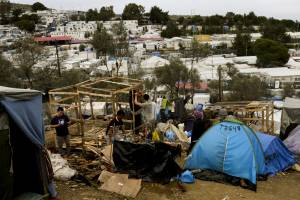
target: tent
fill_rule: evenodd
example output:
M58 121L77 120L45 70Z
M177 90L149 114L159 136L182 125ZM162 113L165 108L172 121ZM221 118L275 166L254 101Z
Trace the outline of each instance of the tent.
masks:
M265 169L265 163L263 150L260 141L251 129L242 123L227 121L223 121L210 128L198 141L193 148L185 163L185 169L195 170L196 169L211 170L223 173L230 176L247 180L254 185L256 185L256 181L257 175L264 175Z
M258 132L256 133L263 147L264 155L265 155L266 167L265 174L270 175L275 175L279 172L284 171L294 165L296 162L295 158L292 152L289 151L283 143L278 137L265 134Z
M44 132L42 112L42 95L40 91L21 89L9 88L0 86L0 160L0 199L8 200L23 194L30 194L34 193L43 195L48 193L48 185L52 179L53 173L51 165L49 162L48 155L44 147Z
M282 109L281 125L280 132L280 138L284 140L285 139L286 139L291 131L298 125L300 125L300 100L298 99L290 98L286 98Z
M297 155L298 156L300 156L300 125L299 125L289 134L288 138L284 141L284 143L290 151Z

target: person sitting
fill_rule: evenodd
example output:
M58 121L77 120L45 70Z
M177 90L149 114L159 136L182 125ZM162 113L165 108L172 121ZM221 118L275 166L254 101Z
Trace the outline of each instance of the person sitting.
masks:
M125 133L125 128L122 119L124 118L125 114L126 113L122 110L119 110L117 113L117 114L110 122L107 127L106 131L106 135L107 143L110 144L115 140L120 140L122 139L122 135L119 134L120 130L121 130L124 135Z

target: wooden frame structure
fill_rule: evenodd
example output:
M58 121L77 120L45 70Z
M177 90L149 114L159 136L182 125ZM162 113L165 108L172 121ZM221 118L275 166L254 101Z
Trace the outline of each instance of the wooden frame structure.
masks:
M104 102L110 105L110 113L108 110L106 114L111 116L115 115L119 108L128 107L130 104L128 99L130 91L143 89L143 81L134 79L117 77L107 77L105 78L99 78L92 80L90 80L73 85L65 87L54 89L49 91L49 101L51 113L55 113L58 106L64 107L67 112L70 113L72 112L74 115L70 117L76 118L79 121L91 122L95 124L105 126L108 122L105 122L104 116L100 118L94 114L93 102ZM83 99L88 99L90 105L91 115L88 119L84 120L83 118L82 105ZM82 146L84 149L85 137L85 132L87 128L85 126L86 123L76 123L77 127L77 131L82 139ZM134 109L131 112L132 119L127 119L122 121L130 124L130 130L133 131L140 127L135 127L135 120ZM132 95L132 101L134 101L134 97Z
M223 108L227 110L227 112L232 112L234 116L235 116L240 120L247 124L248 126L252 126L253 125L257 127L259 131L270 134L274 134L275 127L274 118L274 109L273 102L269 101L244 101L240 102L219 102L215 104L212 107L212 109L217 108Z

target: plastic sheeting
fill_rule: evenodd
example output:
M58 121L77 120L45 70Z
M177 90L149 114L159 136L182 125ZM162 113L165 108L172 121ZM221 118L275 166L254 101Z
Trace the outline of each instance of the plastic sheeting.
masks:
M181 173L181 169L175 161L174 159L179 155L181 151L180 147L174 147L163 143L147 144L135 144L127 142L115 141L113 151L113 157L116 169L120 172L124 173L128 173L130 177L139 178L145 181L163 183L169 183L170 179L176 176Z
M286 131L290 124L300 124L300 99L286 98L285 101L282 111L281 126L280 130L281 138L284 139L288 136L286 136Z
M70 168L67 161L63 158L62 158L60 154L50 154L50 157L53 168L54 173L54 177L58 180L68 180L72 178L72 177L76 175L76 170Z
M0 102L4 107L6 111L14 122L24 133L29 140L39 148L42 148L44 145L44 127L43 123L42 102L42 98L41 94L30 99L22 100L18 100L7 97L1 98Z
M266 165L265 174L270 175L276 175L276 173L284 171L292 166L296 163L293 153L289 151L279 138L269 135L258 132L257 135L263 147L265 157Z
M290 151L299 156L300 156L300 125L298 125L290 134L286 140L285 139L284 143Z
M224 173L228 175L245 179L256 185L256 179L257 175L263 175L265 170L265 163L263 150L259 141L254 132L248 127L242 123L228 122L222 122L217 124L208 130L199 140L195 145L185 164L185 169L208 169Z

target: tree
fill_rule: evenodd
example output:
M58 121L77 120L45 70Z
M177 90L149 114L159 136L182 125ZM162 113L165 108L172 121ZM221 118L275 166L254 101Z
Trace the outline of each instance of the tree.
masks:
M34 22L35 24L39 23L40 19L40 17L36 14L31 14L29 15L25 14L19 19L22 20L28 20Z
M0 15L1 21L0 19L0 24L3 24L4 25L9 23L9 14L11 10L11 6L10 2L0 1Z
M296 93L294 88L293 85L294 84L287 83L285 85L284 83L283 92L283 96L284 98L289 97L293 97L295 94Z
M104 62L107 68L108 73L109 71L107 63L107 57L108 55L112 55L114 50L113 39L114 38L110 35L102 24L100 24L94 34L91 43L96 51L96 56L98 59L100 55L101 56L104 58Z
M178 28L175 22L170 20L167 24L167 27L165 31L164 29L161 33L161 36L165 38L168 38L177 37L181 36L181 32Z
M244 56L253 55L251 38L250 34L246 33L237 32L236 36L233 43L233 48L235 51L237 56Z
M97 9L92 10L94 9L90 9L86 12L86 16L85 17L87 22L90 21L98 21L99 19L99 14L97 10Z
M199 58L203 58L208 56L209 55L211 51L210 48L207 44L201 44L195 39L193 39L191 43L191 47L189 51L189 55L192 59L192 66L195 60L197 63L199 60Z
M35 23L33 21L27 20L20 20L22 21L18 21L16 24L16 26L22 30L26 31L31 33L35 31Z
M16 76L16 69L12 66L11 62L10 62L3 57L1 53L0 56L0 85L10 87L17 87L19 86L19 82Z
M185 19L183 16L180 16L177 20L178 23L182 25L184 23Z
M171 96L174 96L176 93L176 83L180 82L178 81L187 82L188 72L188 70L186 66L178 59L171 59L170 62L170 64L167 64L162 67L158 68L156 68L154 72L157 80L158 85L162 85L166 86L171 93Z
M217 69L218 73L218 80L214 80L209 82L209 90L212 98L212 102L221 101L223 101L224 100L223 95L223 90L225 89L229 90L227 81L225 80L231 79L231 81L234 77L238 72L238 71L234 66L233 64L229 63L227 63L227 64L223 66L219 65Z
M20 16L23 12L24 11L20 8L17 8L12 11L12 15L11 22L14 23L20 20Z
M249 12L249 14L245 16L245 25L248 26L259 25L259 22L257 17L254 12Z
M78 21L79 19L79 15L75 14L74 14L70 16L70 20L73 21Z
M272 40L281 42L283 43L287 43L291 41L291 37L286 34L287 28L281 24L280 20L270 19L269 22L264 25L262 31L263 38Z
M233 76L231 81L229 83L229 92L230 90L229 100L234 101L250 101L259 100L263 97L265 97L269 95L268 91L268 87L267 83L260 79L259 77L255 76L245 75L238 73L237 74Z
M282 66L288 62L290 55L289 56L288 50L284 45L279 42L267 39L259 39L255 42L254 47L254 53L257 57L257 65L260 67L275 67Z
M45 10L49 10L48 9L46 6L39 2L37 2L33 4L32 7L31 6L33 12L41 11Z
M122 67L124 58L129 56L129 45L128 36L123 23L122 21L118 24L113 25L112 29L113 35L113 49L114 47L113 55L115 56L116 60L116 74L118 77L119 72L119 69Z
M84 44L80 44L79 49L80 53L81 52L85 51L86 46Z
M115 15L114 11L113 10L113 6L109 6L107 7L103 7L100 9L99 16L99 20L103 21L107 21L112 19Z
M138 5L134 3L128 3L130 4L126 5L123 11L122 15L122 19L125 20L138 20L139 22L140 23L143 18L143 15L145 11L144 7L142 5Z
M155 6L151 8L150 13L150 18L149 16L150 21L154 24L166 24L169 19L169 17L168 12L163 12L159 7Z
M47 53L43 47L33 42L34 41L30 38L23 38L25 39L20 39L16 41L13 45L16 51L16 53L14 56L14 61L15 61L19 71L22 79L26 79L30 88L33 88L33 67L39 62L45 59L47 54Z
M189 75L189 81L192 85L192 98L194 95L196 86L200 83L201 79L200 81L200 77L197 69L194 68L190 70Z

